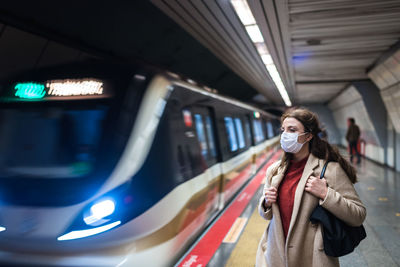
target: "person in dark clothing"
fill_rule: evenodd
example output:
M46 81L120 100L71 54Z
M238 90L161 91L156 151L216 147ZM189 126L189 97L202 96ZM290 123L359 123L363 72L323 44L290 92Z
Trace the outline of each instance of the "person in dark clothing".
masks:
M360 135L360 131L358 126L355 123L355 122L354 118L349 118L348 121L348 129L346 135L346 140L348 141L350 153L350 161L353 162L353 158L355 153L357 157L357 164L360 164L361 160L360 152L358 150L358 143Z

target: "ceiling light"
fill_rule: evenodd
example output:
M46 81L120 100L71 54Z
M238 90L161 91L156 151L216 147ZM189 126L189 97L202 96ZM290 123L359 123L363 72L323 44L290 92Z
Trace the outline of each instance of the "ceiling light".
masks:
M284 101L287 106L291 106L292 104L286 90L278 72L275 65L273 64L268 64L270 65L266 65L268 71L275 84L277 87L280 94Z
M261 32L254 18L246 0L230 0L233 7L245 28L250 38L254 44L267 70L279 92L282 98L287 106L291 106L292 104L278 71L276 67L265 43Z
M260 31L258 26L256 25L252 25L248 26L245 26L247 32L253 42L256 43L260 42L264 42L263 36L262 35Z
M247 1L243 0L231 0L231 2L233 6L243 25L247 26L248 25L256 24L254 17L248 5Z
M259 42L261 43L255 43L255 45L257 49L257 50L260 55L269 54L269 52L264 42Z
M267 65L269 64L273 64L273 61L271 55L267 54L263 54L265 55L261 55L261 57L263 61L263 63Z

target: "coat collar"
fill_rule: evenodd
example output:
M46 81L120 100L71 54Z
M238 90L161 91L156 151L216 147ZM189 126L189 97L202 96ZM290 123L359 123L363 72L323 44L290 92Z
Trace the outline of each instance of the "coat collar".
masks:
M299 183L299 186L304 177L306 177L306 180L320 164L319 161L321 160L319 159L310 153L303 172L301 179ZM278 188L280 184L283 179L285 174L288 167L287 164L282 167L279 167L276 175L272 176L270 182L271 186ZM307 175L307 176L304 175L308 174Z

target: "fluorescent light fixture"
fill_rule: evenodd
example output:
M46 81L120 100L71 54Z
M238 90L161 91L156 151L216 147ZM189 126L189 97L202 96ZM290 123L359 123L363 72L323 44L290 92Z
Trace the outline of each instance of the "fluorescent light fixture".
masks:
M280 80L280 76L278 71L277 70L276 66L273 64L268 64L270 65L266 65L268 71L271 77L271 78L275 81L273 82L278 81Z
M260 43L255 43L255 45L259 54L262 55L269 54L269 52L267 48L267 47L264 42Z
M291 106L292 104L286 90L275 65L273 64L268 64L270 65L266 65L268 71L278 89L279 92L284 101L287 106Z
M1 227L0 225L0 232L7 230L6 229L5 227Z
M206 86L203 86L204 89L209 92L212 92L212 89Z
M142 81L146 79L147 78L143 75L137 74L133 76L135 77L134 78L138 80L142 80Z
M256 25L252 25L248 26L245 26L247 32L253 42L256 43L260 42L264 42L263 36L262 35L260 31L258 26Z
M263 54L265 55L261 55L262 61L263 59L263 63L266 65L273 64L273 61L271 55L267 54Z
M177 79L180 79L180 76L178 74L170 72L167 72L167 74Z
M248 5L247 1L239 0L231 0L231 2L233 6L243 25L247 26L248 25L256 24L254 17Z
M103 226L90 229L80 230L76 231L72 231L68 233L57 238L57 240L62 241L76 239L82 238L98 234L104 232L113 228L121 224L121 221L117 221Z
M85 217L84 218L85 223L89 225L90 225L102 219L107 216L112 214L115 210L115 204L113 200L109 199L108 199L97 203L90 207L90 215Z
M289 97L284 85L266 45L260 30L250 9L246 0L230 0L233 7L245 28L250 38L256 47L259 54L278 90L282 98L287 106L291 106L292 104Z

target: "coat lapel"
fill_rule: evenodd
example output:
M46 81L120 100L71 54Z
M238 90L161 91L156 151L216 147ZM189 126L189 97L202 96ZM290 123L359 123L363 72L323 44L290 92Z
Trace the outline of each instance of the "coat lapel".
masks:
M287 168L286 164L283 168L281 167L279 167L279 168L276 175L271 177L271 180L270 185L278 189L280 184L284 177Z
M302 197L303 197L305 185L308 179L313 173L315 169L319 166L319 159L314 156L310 153L309 157L306 164L304 168L304 170L297 187L296 189L294 203L288 234L288 238L289 238L293 226L299 213L300 206Z
M285 240L284 235L280 213L277 203L272 204L272 211L274 215L275 225L275 226L277 230L277 235L276 237L277 241L276 243L278 247L279 254L279 256L280 254L283 258L285 254ZM283 168L279 168L277 174L271 178L271 180L270 185L278 189L280 184L284 177L286 170L288 166L284 166ZM281 260L284 261L284 258Z

